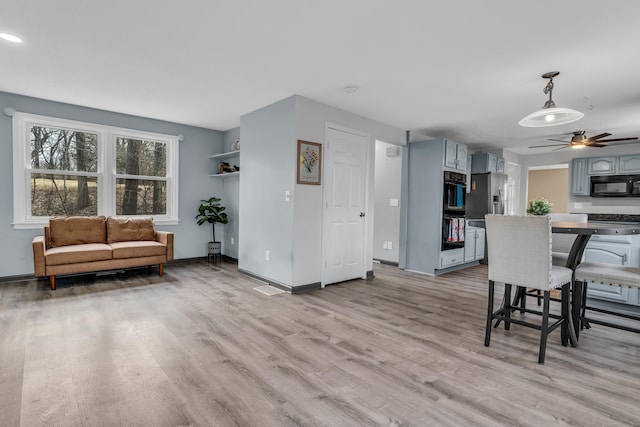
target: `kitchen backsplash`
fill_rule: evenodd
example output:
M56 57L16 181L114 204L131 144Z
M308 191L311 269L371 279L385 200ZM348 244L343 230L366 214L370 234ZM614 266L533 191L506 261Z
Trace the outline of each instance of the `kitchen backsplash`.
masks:
M602 221L623 222L640 222L640 215L628 214L602 214L588 213L588 221Z

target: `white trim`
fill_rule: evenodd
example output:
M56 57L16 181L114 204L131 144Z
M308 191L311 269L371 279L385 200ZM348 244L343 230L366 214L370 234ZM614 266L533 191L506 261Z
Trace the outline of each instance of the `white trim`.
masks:
M154 221L161 225L175 225L179 223L178 167L179 163L179 136L155 133L131 129L122 128L19 112L12 117L13 131L13 187L14 191L13 202L14 215L12 224L15 229L24 229L39 228L48 223L50 217L31 217L30 212L30 200L28 196L27 185L33 172L37 173L39 169L31 169L30 160L30 136L29 131L32 125L68 129L98 134L98 172L60 171L60 175L89 176L98 178L97 194L97 215L115 216L115 188L116 178L126 178L130 175L115 173L116 146L115 141L117 137L135 138L166 143L166 177L134 176L138 179L166 181L167 203L165 215L153 215ZM50 173L49 169L43 173Z
M533 166L529 166L527 170L529 171L538 170L542 170L563 169L568 169L569 165L568 163L562 163L564 164L547 165Z

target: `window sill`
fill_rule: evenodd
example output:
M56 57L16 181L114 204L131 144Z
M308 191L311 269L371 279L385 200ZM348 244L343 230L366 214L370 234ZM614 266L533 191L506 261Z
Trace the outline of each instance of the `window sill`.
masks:
M14 222L11 224L14 229L41 229L50 224L47 218L46 220L38 221L26 222L28 221L20 222ZM154 225L164 226L173 225L179 225L180 219L154 219Z

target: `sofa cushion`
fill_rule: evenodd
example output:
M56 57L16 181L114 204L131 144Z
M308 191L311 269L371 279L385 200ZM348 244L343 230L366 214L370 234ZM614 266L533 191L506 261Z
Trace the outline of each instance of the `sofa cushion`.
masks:
M155 240L155 232L152 218L119 218L109 217L107 220L107 243L138 241L151 241Z
M54 217L50 219L49 228L50 240L47 247L52 248L83 244L98 243L106 243L106 218L102 216L89 217L83 216L73 216L69 217Z
M164 245L155 241L130 241L126 242L115 242L110 244L110 246L113 250L113 259L119 259L143 257L151 256L166 255L167 251L167 247Z
M109 245L102 243L92 243L88 244L71 245L48 249L45 254L45 261L47 265L59 265L108 260L112 259L112 250Z

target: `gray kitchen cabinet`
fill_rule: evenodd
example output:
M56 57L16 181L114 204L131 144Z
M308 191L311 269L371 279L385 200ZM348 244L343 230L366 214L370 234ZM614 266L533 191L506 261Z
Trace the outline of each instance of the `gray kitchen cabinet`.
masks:
M581 196L589 196L589 178L587 174L587 158L575 158L572 160L571 181L571 191L572 195Z
M616 173L617 169L617 156L610 156L606 157L594 157L588 158L588 175L611 175Z
M463 144L448 139L445 140L444 167L455 170L464 171L466 172L467 166L467 146Z
M438 274L464 266L464 242L456 242L455 247L447 247L447 229L445 224L451 215L464 220L464 213L460 211L454 213L445 211L445 188L452 183L445 184L444 179L445 173L465 178L466 170L459 171L453 167L452 156L464 155L464 162L456 162L456 167L466 167L467 147L445 139L411 142L403 152L402 185L401 199L406 203L401 204L400 221L399 268L429 274ZM445 165L448 157L450 167Z
M621 174L640 173L640 155L625 155L619 156L618 163L618 173Z
M440 268L446 268L455 266L464 263L464 249L455 249L441 252Z
M485 250L485 237L486 233L485 229L473 227L467 227L465 231L464 263L480 260L484 258Z
M474 174L479 173L496 172L500 172L504 173L504 158L491 153L483 152L477 152L472 155L472 161L471 172Z
M640 236L596 236L591 237L584 251L584 261L605 263L638 267L640 264ZM587 296L595 299L633 305L640 305L636 291L625 287L613 286L597 283L589 283L588 287Z
M486 243L485 245L486 237L486 230L481 228L476 230L476 247L475 260L482 260L485 256L485 251Z

